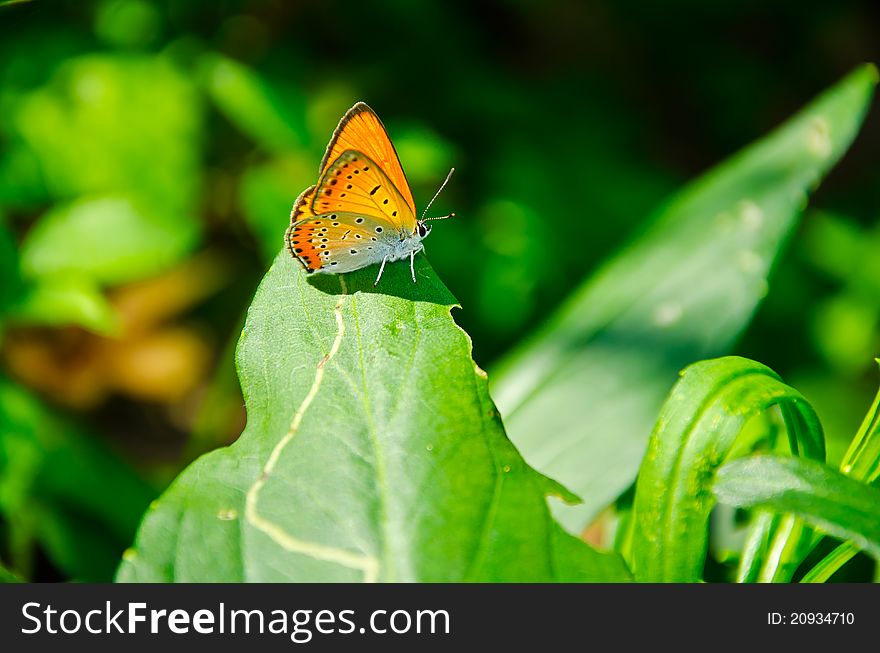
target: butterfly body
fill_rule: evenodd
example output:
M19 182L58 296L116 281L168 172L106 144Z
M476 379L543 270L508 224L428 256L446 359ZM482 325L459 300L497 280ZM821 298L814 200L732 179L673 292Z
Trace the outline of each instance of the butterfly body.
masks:
M331 140L321 164L319 182L304 191L295 202L285 240L290 253L311 273L341 273L353 271L376 263L381 264L377 284L386 263L409 258L414 283L415 279L413 264L415 255L424 249L422 241L430 232L430 226L416 217L412 194L395 150L381 122L373 111L359 102L344 115Z

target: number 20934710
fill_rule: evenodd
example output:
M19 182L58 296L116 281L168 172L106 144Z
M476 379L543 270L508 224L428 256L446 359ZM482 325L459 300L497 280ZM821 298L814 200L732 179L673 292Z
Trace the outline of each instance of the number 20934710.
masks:
M792 612L788 613L772 612L767 612L767 623L770 625L850 625L854 624L854 613L850 612Z

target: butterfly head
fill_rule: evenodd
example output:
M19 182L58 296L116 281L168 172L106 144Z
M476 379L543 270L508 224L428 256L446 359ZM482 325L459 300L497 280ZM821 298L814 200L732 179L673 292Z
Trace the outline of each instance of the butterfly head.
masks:
M432 226L426 223L432 220L440 220L455 217L455 213L451 213L448 215L418 219L416 229L413 234L414 236L418 235L419 239L423 239L431 232Z
M454 168L452 168L434 196L425 208L422 214L422 218L418 220L416 229L413 233L413 236L418 236L420 240L424 238L431 232L431 226L426 223L429 221L443 219L454 217L454 213L445 216L426 218L425 216L433 203L448 183L451 177L454 172Z

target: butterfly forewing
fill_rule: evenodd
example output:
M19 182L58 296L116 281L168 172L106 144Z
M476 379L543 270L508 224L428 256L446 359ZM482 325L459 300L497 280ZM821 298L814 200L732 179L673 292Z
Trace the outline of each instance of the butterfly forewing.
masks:
M398 229L402 228L408 233L412 233L416 226L416 218L409 206L394 184L377 164L362 152L348 150L341 153L339 157L326 168L318 184L312 204L312 212L317 215L332 212L362 213L387 222L388 226Z
M395 149L381 121L371 108L362 102L357 102L342 118L332 137L320 166L321 174L338 159L343 152L350 150L361 152L378 164L401 194L411 213L415 214L415 205L409 185Z
M399 238L396 231L383 220L357 213L343 212L332 212L299 221L290 227L287 233L287 245L292 254L310 271L339 273L352 271L382 260L390 245Z

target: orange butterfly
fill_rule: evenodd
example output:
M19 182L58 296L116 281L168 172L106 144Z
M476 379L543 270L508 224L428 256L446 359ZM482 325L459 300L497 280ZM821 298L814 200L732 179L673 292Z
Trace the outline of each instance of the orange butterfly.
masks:
M380 269L374 285L378 284L386 263L409 257L412 277L415 283L414 256L425 248L422 241L430 232L429 220L448 218L454 215L417 219L412 193L394 147L380 119L365 103L359 102L346 112L333 134L320 166L318 183L308 188L297 198L291 213L291 224L285 235L286 245L292 255L300 261L308 272L341 273L353 271L380 262ZM425 213L451 177L453 169L426 209Z

